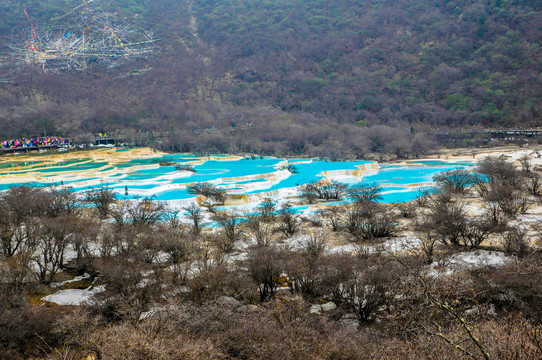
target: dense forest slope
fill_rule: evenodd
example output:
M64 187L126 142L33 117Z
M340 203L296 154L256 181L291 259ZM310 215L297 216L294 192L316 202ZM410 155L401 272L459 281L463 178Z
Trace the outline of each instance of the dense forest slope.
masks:
M167 149L189 151L246 151L293 154L309 153L326 156L362 156L370 152L390 152L400 156L421 153L430 146L435 132L445 129L478 126L536 126L542 109L541 55L542 1L508 0L487 1L445 0L312 0L190 0L95 0L104 8L125 18L134 28L153 31L161 40L159 52L149 59L128 63L116 68L95 65L82 72L46 72L21 65L1 67L4 82L0 84L0 138L53 132L76 139L101 130L167 133L156 145ZM82 3L74 0L54 0L26 1L4 0L0 2L0 61L10 65L10 50L8 46L31 36L31 29L22 9L27 9L36 27L68 25L78 22L76 16L57 18Z

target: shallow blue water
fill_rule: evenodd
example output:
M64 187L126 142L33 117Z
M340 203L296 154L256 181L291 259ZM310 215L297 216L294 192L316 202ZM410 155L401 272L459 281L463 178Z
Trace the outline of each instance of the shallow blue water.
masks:
M298 173L294 173L285 179L267 189L267 191L280 190L280 189L296 187L296 186L321 179L324 177L318 175L324 171L341 170L354 170L359 169L355 166L370 163L369 161L338 162L331 162L319 160L314 160L310 163L291 164L297 169ZM254 191L248 192L250 194L258 193L259 189Z
M258 201L258 196L263 197L269 196L271 190L294 189L301 184L321 179L324 171L345 170L357 170L357 166L369 163L369 161L350 161L330 162L317 159L280 159L270 157L234 160L213 155L213 159L187 154L173 154L151 158L137 159L114 165L104 161L98 162L85 157L51 165L46 160L32 169L17 171L16 164L23 164L14 159L13 166L5 162L0 170L5 169L4 175L15 169L18 173L33 173L48 177L44 183L28 182L24 184L37 186L60 185L61 181L74 192L85 192L102 186L116 190L118 198L153 197L154 200L185 200L195 198L187 189L187 185L200 182L212 182L232 193L250 195L249 203ZM374 173L369 173L362 178L344 175L336 180L352 185L362 182L380 184L383 188L382 202L401 202L413 200L417 195L420 187L432 183L433 176L442 171L475 165L467 160L455 163L437 160L411 162L407 165L383 165ZM199 162L191 165L197 172L180 171L173 166L160 166L158 162L171 162L184 165ZM287 164L292 165L296 168L297 173L289 173L284 170L278 178L279 171ZM23 183L18 182L9 184L0 184L0 191ZM244 204L229 208L250 208L257 204ZM307 206L297 206L296 211L306 210ZM129 196L125 196L125 187L128 187ZM88 177L88 172L95 171L92 177ZM86 174L78 179L79 172ZM280 195L274 195L278 201Z
M173 181L173 184L183 184L197 182L206 182L213 181L217 179L236 178L252 175L270 174L276 171L275 167L283 160L279 159L267 158L268 159L249 160L245 159L239 160L210 160L200 165L193 166L196 171L190 177L177 179Z
M377 183L381 185L388 184L392 184L409 185L427 182L432 182L433 176L441 172L461 168L465 166L451 165L447 162L446 166L408 166L386 165L381 166L377 174L365 177L365 181Z

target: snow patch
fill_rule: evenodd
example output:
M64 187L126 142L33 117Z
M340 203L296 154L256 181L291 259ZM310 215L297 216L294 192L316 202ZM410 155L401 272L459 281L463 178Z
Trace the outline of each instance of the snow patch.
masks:
M326 251L330 254L352 254L356 252L359 248L359 245L355 244L345 244L347 245L330 246Z
M497 267L506 265L507 263L511 261L511 258L506 256L504 253L495 251L477 250L476 251L459 253L452 256L451 255L450 262L451 265L455 265L464 266L472 268L487 267L485 266L493 267Z
M91 305L95 304L94 295L105 291L105 285L99 285L101 286L90 287L86 289L72 289L60 290L53 294L43 297L42 300L45 301L55 303L59 305L72 305L76 306L85 305Z
M464 205L464 208L467 213L473 216L479 216L484 214L484 209L476 205L471 204L468 204Z
M315 314L319 315L324 312L335 310L337 307L336 303L331 302L327 302L329 303L321 304L316 304L311 306L309 311L311 314Z
M391 238L383 242L384 243L366 245L350 244L335 246L329 248L327 253L336 254L352 254L358 251L366 252L372 254L377 253L382 251L390 253L399 253L412 250L418 248L421 244L421 240L415 236L404 236L398 237Z
M541 223L542 221L542 215L534 214L525 214L517 216L517 219L520 221L528 223Z
M383 245L383 249L388 252L396 253L401 252L412 250L419 247L422 243L420 239L415 236L402 236L404 237L399 237L388 239Z
M501 267L513 261L513 258L506 255L502 252L482 250L477 250L470 252L463 252L452 255L445 261L445 265L434 262L429 266L428 275L436 277L436 276L443 275L448 276L453 274L458 271L486 267Z

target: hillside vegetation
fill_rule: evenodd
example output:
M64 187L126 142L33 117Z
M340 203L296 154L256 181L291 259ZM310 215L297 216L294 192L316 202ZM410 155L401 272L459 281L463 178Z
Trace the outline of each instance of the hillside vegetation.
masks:
M221 207L233 195L213 183L196 183L189 189L200 201L173 208L152 198L118 201L112 188L100 188L77 194L64 187L47 188L16 186L0 194L0 359L71 360L155 360L257 360L468 359L479 360L502 359L533 360L542 358L542 226L542 171L538 148L513 162L502 156L481 158L474 170L454 169L434 176L436 189L422 188L415 201L393 204L380 203L387 188L365 182L352 187L338 182L305 184L299 188L305 205L313 204L321 209L315 213L295 213L292 203L263 199L258 206L245 212Z
M162 39L159 52L151 58L115 68L93 65L83 72L47 73L21 65L0 67L5 77L0 89L0 138L51 132L77 139L102 130L154 132L166 136L157 141L150 135L143 140L165 149L180 151L256 152L274 154L311 154L325 156L363 156L370 152L389 152L399 157L422 154L431 144L433 134L451 128L532 126L536 124L542 110L541 57L540 41L542 1L382 0L328 0L300 1L199 0L187 1L159 0L96 0L105 9L123 17L136 29L149 30ZM0 41L4 63L10 65L9 44L17 45L32 34L23 10L27 9L36 27L57 26L68 28L78 23L77 14L57 19L81 3L73 0L15 1L0 1ZM134 76L126 74L149 66L153 69Z

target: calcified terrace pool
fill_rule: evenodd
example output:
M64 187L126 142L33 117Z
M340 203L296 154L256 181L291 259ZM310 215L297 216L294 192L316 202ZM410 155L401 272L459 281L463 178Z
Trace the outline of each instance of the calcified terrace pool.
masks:
M363 182L379 184L382 188L383 202L392 203L409 201L415 198L420 188L431 186L433 175L446 170L472 166L472 162L448 162L436 160L422 161L411 161L400 164L379 164L373 161L347 161L331 162L318 159L284 159L269 157L248 158L222 155L200 156L185 154L166 154L153 151L147 148L137 149L120 149L110 148L73 152L5 156L0 158L0 191L19 185L48 186L63 186L77 193L83 193L92 189L103 187L114 189L119 200L150 197L157 201L165 201L172 209L179 208L197 200L195 195L189 193L186 187L199 182L212 183L227 191L228 199L221 209L247 209L255 207L263 198L271 198L280 201L300 202L297 187L301 184L325 178L353 185ZM195 172L177 169L175 165L189 165ZM296 205L297 211L311 211L310 206ZM295 166L297 174L286 170L287 165ZM127 186L129 195L124 195Z

